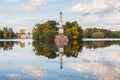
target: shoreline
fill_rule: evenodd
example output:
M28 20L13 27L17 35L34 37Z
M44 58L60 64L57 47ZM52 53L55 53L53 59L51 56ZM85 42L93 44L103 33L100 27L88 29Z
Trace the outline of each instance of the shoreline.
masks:
M82 41L120 41L120 38L83 38ZM24 41L22 42L27 41L35 41L32 39L19 39L15 38L13 39L0 39L0 41Z
M15 38L17 39L13 38L15 39L0 39L0 41L15 41L28 42L32 42L34 40L32 39L19 39Z
M120 41L120 38L84 38L81 40L86 41Z

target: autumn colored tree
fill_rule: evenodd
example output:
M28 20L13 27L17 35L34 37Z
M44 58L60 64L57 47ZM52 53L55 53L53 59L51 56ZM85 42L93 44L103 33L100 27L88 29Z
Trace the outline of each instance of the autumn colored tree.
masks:
M3 30L3 38L7 38L7 28L4 27Z
M0 38L6 38L4 39L13 38L15 37L15 34L12 28L10 28L4 27L3 30L0 31L1 33L1 37Z
M20 29L20 35L21 35L25 34L25 30L24 29Z
M63 26L64 28L65 34L67 35L70 40L77 40L82 39L83 35L83 31L81 27L81 25L80 27L76 21L74 22L65 22L67 23Z
M104 38L104 33L102 32L94 32L92 35L93 38Z

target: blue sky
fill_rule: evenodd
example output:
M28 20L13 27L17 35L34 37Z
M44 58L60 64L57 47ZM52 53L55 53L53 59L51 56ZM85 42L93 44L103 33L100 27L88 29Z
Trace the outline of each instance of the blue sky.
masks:
M59 21L59 12L62 11L63 13L63 20L64 22L69 21L78 21L79 25L81 25L83 29L87 28L92 27L104 28L114 30L120 30L120 1L118 0L0 0L0 28L2 29L4 26L9 27L13 27L15 31L19 31L19 29L23 28L27 31L31 31L35 24L44 22L48 20L54 20Z

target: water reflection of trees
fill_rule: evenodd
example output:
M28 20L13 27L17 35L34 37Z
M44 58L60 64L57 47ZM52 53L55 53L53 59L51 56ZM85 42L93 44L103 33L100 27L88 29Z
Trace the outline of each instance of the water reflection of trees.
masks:
M44 56L50 58L56 58L56 56L57 56L55 52L56 52L57 48L56 48L54 43L43 42L35 41L33 43L34 49L33 49L36 55L40 56Z
M14 49L13 48L14 43L10 41L3 41L5 42L0 41L0 50L2 47L4 51L10 50Z
M70 42L69 42L67 46L64 47L64 52L63 56L64 55L67 57L77 57L80 52L81 52L83 47L90 48L88 49L94 48L92 49L103 48L108 47L112 45L119 45L120 47L120 41L88 41L80 42L76 41L72 41ZM55 53L58 51L58 50L54 43L46 42L34 41L33 44L34 50L36 55L40 56L44 56L50 58L55 58L59 56L59 55ZM30 42L26 43L27 42L12 41L0 41L0 49L3 49L4 51L8 51L13 49L13 47L15 44L19 46L21 48L25 48L26 46L26 44L31 45L31 44Z
M78 55L82 50L83 46L83 42L81 40L80 42L75 40L70 42L69 42L67 46L65 46L64 51L64 55L65 53L66 57L71 57L72 56L73 57L77 57Z
M72 41L70 42L69 42L67 46L64 47L64 51L63 56L70 57L77 57L82 50L83 48L84 47L92 49L91 48L97 49L98 48L103 48L108 47L112 45L120 45L120 42L118 41L89 41L81 42L83 41L80 42L76 41ZM35 54L39 56L43 56L49 58L54 58L59 57L59 55L55 53L59 52L58 51L58 50L54 43L49 43L43 42L35 41L33 42L34 50Z
M120 45L120 41L85 41L83 44L84 47L92 49L91 48L97 49L95 48L103 48L108 47L112 45Z
M35 54L39 56L39 55L44 56L50 58L55 58L59 56L58 53L57 55L58 50L54 43L49 43L43 42L35 41L33 42L34 50ZM83 44L83 42L80 42L80 43L76 41L72 41L74 42L69 42L67 46L64 47L64 51L63 55L65 55L67 57L77 57L79 52L81 52Z
M18 41L0 41L0 49L3 49L4 51L8 51L13 49L13 47L16 43L17 46L18 44L20 48L25 48L25 44L27 44L27 43ZM30 42L29 43L28 41L28 45L30 45Z

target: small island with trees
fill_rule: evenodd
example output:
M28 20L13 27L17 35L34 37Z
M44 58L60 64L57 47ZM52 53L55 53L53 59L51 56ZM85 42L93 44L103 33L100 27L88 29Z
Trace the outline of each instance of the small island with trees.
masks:
M87 28L83 30L81 26L80 27L77 21L73 21L75 22L66 22L63 26L64 30L64 34L67 35L69 40L81 40L83 38L120 38L120 31L114 31L106 29L94 28ZM48 21L44 23L40 24L36 24L34 28L33 29L32 34L33 32L33 39L36 40L45 40L54 41L55 35L57 34L58 28L59 27L56 27L58 24L59 23L53 20L49 21Z

